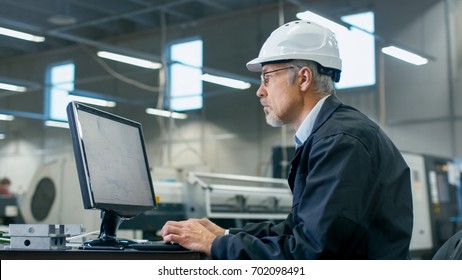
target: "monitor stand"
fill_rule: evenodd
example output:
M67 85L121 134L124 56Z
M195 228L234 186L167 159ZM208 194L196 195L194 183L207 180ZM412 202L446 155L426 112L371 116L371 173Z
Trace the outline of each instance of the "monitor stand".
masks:
M98 238L90 241L84 242L83 246L89 248L93 247L97 250L97 247L102 247L129 248L133 244L137 243L136 241L128 239L120 238L116 238L116 233L121 223L128 218L124 218L115 212L110 210L102 210L101 212L102 220L100 228L100 232Z

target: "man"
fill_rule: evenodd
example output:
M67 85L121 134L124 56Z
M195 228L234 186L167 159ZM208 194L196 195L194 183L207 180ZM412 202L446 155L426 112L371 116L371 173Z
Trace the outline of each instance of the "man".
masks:
M292 161L288 181L293 194L293 209L286 219L278 224L267 222L246 224L243 229L230 229L226 231L206 219L194 219L178 222L167 222L161 230L164 242L176 242L191 250L203 252L215 259L408 259L413 220L410 175L409 169L396 147L376 124L354 108L342 104L335 94L333 83L340 80L341 62L335 37L329 30L314 23L303 21L295 21L281 26L273 32L264 44L257 58L247 63L249 71L261 71L262 83L257 92L268 122L272 126L291 124L295 129L296 154Z
M0 195L5 196L10 196L10 189L11 181L7 178L5 177L0 180Z

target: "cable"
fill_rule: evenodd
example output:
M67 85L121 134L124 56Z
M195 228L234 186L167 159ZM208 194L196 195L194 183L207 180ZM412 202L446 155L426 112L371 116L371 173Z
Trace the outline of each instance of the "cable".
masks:
M73 236L66 238L66 241L69 242L74 239L76 239L91 235L98 235L100 231L99 230L95 230L97 231L94 231L78 235Z

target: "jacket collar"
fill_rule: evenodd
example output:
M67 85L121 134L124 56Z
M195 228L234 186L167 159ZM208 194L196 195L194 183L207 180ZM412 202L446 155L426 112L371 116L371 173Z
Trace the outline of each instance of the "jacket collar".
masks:
M312 132L313 133L327 121L337 108L343 104L341 100L334 94L331 94L325 101L315 121Z
M313 126L311 133L312 134L318 130L331 116L337 108L343 104L341 100L334 94L331 94L325 101L318 114ZM299 150L302 145L298 147L297 151Z
M312 131L314 133L327 121L337 108L343 104L339 98L335 94L331 94L325 101L315 121ZM291 190L293 190L293 183L295 178L296 170L300 160L302 150L307 141L305 141L302 145L297 148L293 159L292 159L289 171L288 180Z

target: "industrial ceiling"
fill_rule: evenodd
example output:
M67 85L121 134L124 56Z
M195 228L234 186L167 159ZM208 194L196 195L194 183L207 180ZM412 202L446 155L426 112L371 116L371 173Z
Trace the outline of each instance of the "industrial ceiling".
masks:
M111 37L125 35L163 27L184 26L213 17L227 16L269 7L273 7L283 4L300 5L318 1L249 0L97 0L0 0L0 27L16 30L47 38L42 42L31 42L0 35L0 60L40 52L57 49L76 44L94 45Z

